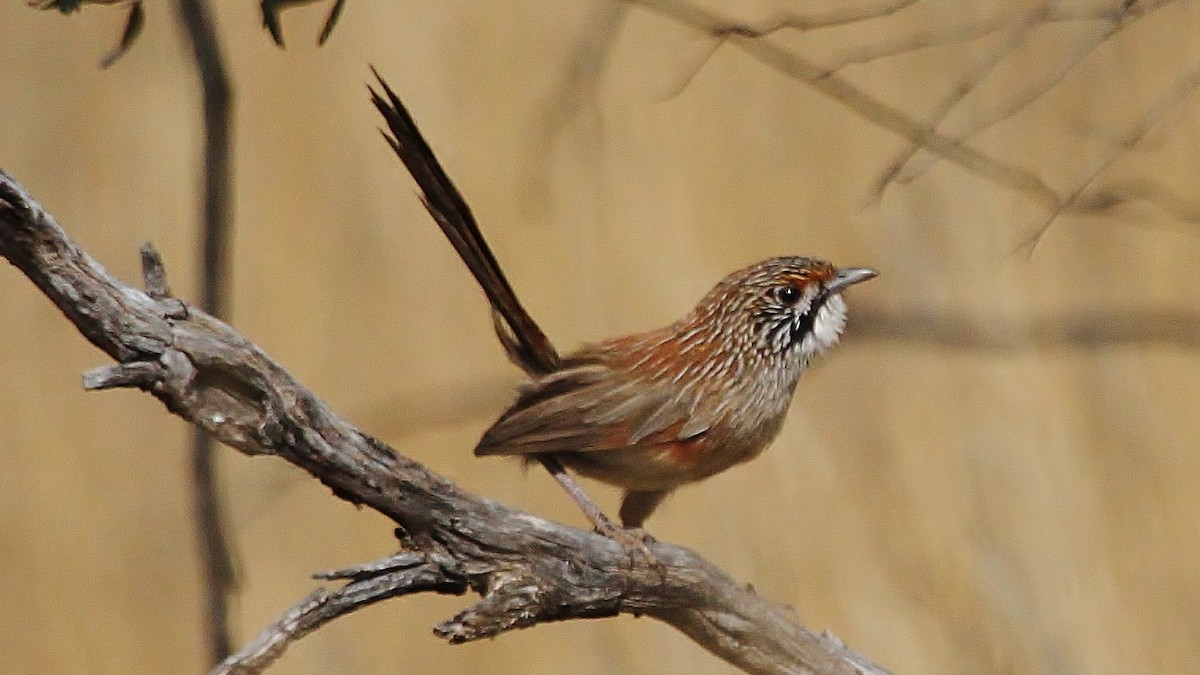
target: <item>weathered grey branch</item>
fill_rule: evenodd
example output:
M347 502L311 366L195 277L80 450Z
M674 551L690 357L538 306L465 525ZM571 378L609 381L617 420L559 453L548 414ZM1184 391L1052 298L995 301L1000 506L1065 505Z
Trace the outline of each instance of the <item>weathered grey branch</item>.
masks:
M28 276L91 342L118 361L118 365L90 372L84 382L90 387L134 386L151 393L175 413L245 454L274 454L304 469L346 500L373 508L396 522L403 552L388 560L323 576L350 581L335 592L319 591L298 604L250 645L218 666L218 672L259 672L277 658L289 643L339 615L387 598L426 591L460 594L473 589L483 600L435 628L437 633L452 642L464 642L550 621L611 616L621 613L650 616L676 627L711 652L747 671L765 673L885 673L829 635L817 635L803 628L789 609L760 597L688 549L656 542L651 548L657 564L629 558L615 541L558 524L468 493L349 425L291 377L281 366L222 322L177 300L155 297L166 287L154 255L146 256L151 295L118 281L69 239L49 215L8 175L0 171L0 253Z

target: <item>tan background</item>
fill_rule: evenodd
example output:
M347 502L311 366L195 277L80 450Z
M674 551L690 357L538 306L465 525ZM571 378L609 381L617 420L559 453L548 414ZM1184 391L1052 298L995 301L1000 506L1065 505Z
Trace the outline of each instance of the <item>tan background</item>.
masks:
M873 201L873 182L905 145L903 140L729 45L710 57L712 41L655 13L604 3L349 2L328 47L313 49L325 5L284 14L290 50L279 51L258 28L257 2L220 2L219 26L237 91L233 323L350 419L471 490L579 525L582 517L544 474L469 456L475 438L506 403L517 377L492 338L483 299L417 202L404 171L379 138L364 86L374 63L403 96L472 205L526 304L562 347L672 321L728 271L770 255L803 253L880 268L882 277L850 293L860 317L922 310L970 318L978 335L1006 335L1010 348L974 349L869 337L887 325L852 323L845 343L803 381L783 436L759 461L678 493L649 524L658 537L693 547L766 595L794 605L807 626L829 629L881 663L903 673L1073 673L1188 672L1200 659L1200 335L1093 347L1026 340L1019 326L1054 328L1065 313L1103 320L1142 311L1200 312L1200 235L1166 210L1142 203L1109 217L1060 217L1030 257L1012 252L1047 216L1036 201L944 162ZM198 574L188 512L186 427L142 393L83 393L79 372L106 363L19 273L0 265L0 639L8 673L201 672ZM68 18L7 2L0 9L0 165L21 180L81 243L119 277L137 279L137 244L153 239L181 296L194 298L199 101L187 54L168 4L150 1L145 35L111 71L95 68L123 25L121 10L95 7ZM274 673L723 673L731 670L661 624L629 618L553 625L451 649L429 630L469 600L423 596L392 601L337 622L298 644ZM1200 63L1200 5L1177 1L1124 31L1088 56L1044 97L973 141L984 153L1035 171L1064 195L1089 176L1156 101ZM235 626L242 641L315 586L310 572L386 556L395 547L382 517L350 508L285 463L221 451L221 473L243 574ZM847 67L849 81L922 120L1004 33ZM1147 177L1188 197L1200 180L1200 99L1186 96L1099 177L1101 183ZM947 120L949 132L995 113L1105 25L1079 20L1039 28ZM931 1L865 27L782 37L782 43L817 60L926 28L994 18L1000 10ZM761 24L790 4L727 3L726 14ZM605 58L585 55L608 21L613 40ZM603 68L587 88L568 88L570 74ZM616 503L612 489L592 488L608 508Z

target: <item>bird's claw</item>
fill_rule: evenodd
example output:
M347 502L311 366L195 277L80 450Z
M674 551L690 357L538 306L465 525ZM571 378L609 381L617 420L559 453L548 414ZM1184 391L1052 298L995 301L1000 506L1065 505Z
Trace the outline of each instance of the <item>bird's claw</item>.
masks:
M661 564L650 550L650 546L657 541L642 527L623 527L616 525L610 521L606 521L595 526L595 532L614 541L622 548L633 564L637 556L643 558L646 563L652 567L661 567Z

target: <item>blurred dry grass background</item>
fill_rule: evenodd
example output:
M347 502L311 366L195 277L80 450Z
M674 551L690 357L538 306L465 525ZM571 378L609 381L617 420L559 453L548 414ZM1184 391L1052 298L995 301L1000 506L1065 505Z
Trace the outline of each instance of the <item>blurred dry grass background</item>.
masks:
M545 475L469 456L477 435L506 404L517 375L494 342L482 297L420 206L401 167L379 137L364 86L374 63L402 95L473 207L526 304L561 346L662 324L680 315L726 272L772 254L805 253L880 268L882 277L852 292L849 336L802 384L783 436L760 460L677 494L650 523L656 536L693 547L766 595L793 605L808 627L827 628L898 673L1081 673L1186 672L1200 660L1200 338L1200 237L1189 199L1200 179L1200 102L1189 79L1200 67L1200 4L1175 1L1102 41L1104 21L1059 21L1013 30L1021 3L920 2L887 19L821 32L779 31L772 43L827 64L890 39L992 20L1010 28L844 67L838 76L923 121L973 72L997 64L939 127L948 134L993 117L1075 54L1080 61L1042 97L971 139L988 156L1032 170L1064 197L1103 167L1095 185L1153 186L1155 197L1100 215L1066 214L1053 222L1030 256L1016 250L1047 219L1046 205L947 162L914 161L924 171L873 199L876 182L907 142L751 56L651 10L606 2L350 2L327 47L311 47L327 9L315 6L283 15L291 49L280 52L260 29L256 2L219 2L219 24L236 90L234 324L351 420L469 489L575 524L583 518ZM144 394L82 392L78 373L105 362L22 276L5 265L0 270L0 639L9 673L201 672L203 664L198 578L189 515L185 427ZM96 8L68 18L7 2L0 10L0 166L14 174L90 252L123 279L137 279L137 244L156 242L178 295L194 295L199 93L171 7L149 1L145 34L112 70L95 68L122 28L121 11ZM466 600L426 596L392 601L331 625L297 644L273 673L721 673L730 669L660 624L627 618L543 627L451 649L429 631ZM222 452L221 469L243 579L234 628L244 640L313 587L310 572L385 556L395 548L384 518L348 507L286 464ZM782 11L828 10L833 3L713 2L708 7L763 27ZM917 323L904 340L887 337L910 316L960 318L966 345L948 345ZM1094 326L1079 339L1055 338L1065 317ZM1175 88L1184 93L1135 138L1148 113ZM1124 337L1105 337L1105 327L1128 324ZM614 491L593 488L608 507Z

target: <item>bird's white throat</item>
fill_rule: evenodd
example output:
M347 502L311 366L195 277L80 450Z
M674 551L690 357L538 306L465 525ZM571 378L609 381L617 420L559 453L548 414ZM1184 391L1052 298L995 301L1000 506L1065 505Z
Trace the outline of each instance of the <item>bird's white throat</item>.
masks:
M814 355L821 354L838 342L839 338L845 327L847 316L847 305L840 294L836 294L827 298L818 310L812 325L812 331L804 337L801 346L801 351L805 360Z

